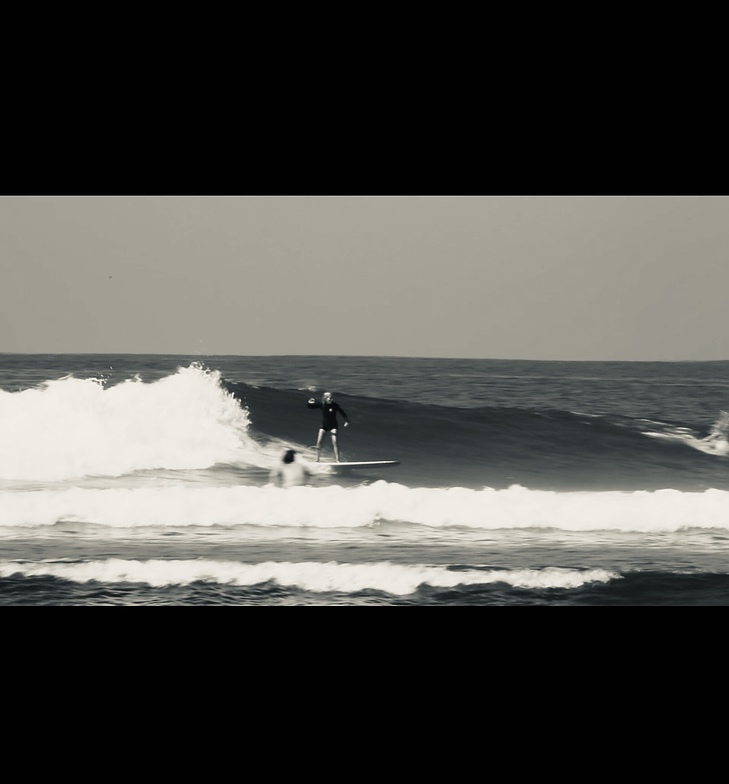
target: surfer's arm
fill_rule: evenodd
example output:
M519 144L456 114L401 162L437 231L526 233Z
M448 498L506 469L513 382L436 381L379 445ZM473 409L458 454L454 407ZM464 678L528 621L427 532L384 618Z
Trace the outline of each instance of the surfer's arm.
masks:
M313 398L310 398L307 402L307 406L310 408L320 408L321 404Z
M349 424L347 415L343 408L337 403L336 405L339 412L343 416L344 420L344 424L345 428Z

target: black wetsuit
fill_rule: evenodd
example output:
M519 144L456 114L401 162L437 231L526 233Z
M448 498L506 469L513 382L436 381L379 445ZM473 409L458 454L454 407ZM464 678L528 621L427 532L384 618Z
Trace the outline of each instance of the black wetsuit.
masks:
M321 428L328 432L334 429L338 429L337 411L344 417L345 422L349 421L346 413L337 402L331 401L327 404L317 401L312 403L307 401L308 408L318 408L322 410L322 423Z

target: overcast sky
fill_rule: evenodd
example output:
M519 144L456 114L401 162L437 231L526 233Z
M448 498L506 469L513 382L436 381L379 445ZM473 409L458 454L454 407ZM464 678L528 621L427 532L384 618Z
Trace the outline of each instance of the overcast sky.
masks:
M281 197L277 196L4 197L0 197L0 352L228 354L245 355L320 354L585 360L729 360L729 197L551 197L485 196Z

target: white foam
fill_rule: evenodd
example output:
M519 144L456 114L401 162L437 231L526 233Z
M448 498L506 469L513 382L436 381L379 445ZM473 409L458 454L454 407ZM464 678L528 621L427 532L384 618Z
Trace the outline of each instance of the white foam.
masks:
M70 521L120 528L182 526L242 525L329 528L357 528L385 522L410 523L437 528L460 527L488 530L504 528L551 528L575 531L674 531L684 528L729 528L729 491L710 489L696 494L668 488L655 491L564 492L532 490L515 485L507 489L413 488L380 480L370 485L280 488L273 485L255 486L202 487L173 482L165 486L101 489L78 488L8 492L0 493L0 527L35 527Z
M151 384L135 378L107 388L101 380L68 377L48 382L37 388L12 393L0 390L0 479L53 481L91 476L118 476L145 469L199 469L226 462L260 462L256 456L257 446L248 435L248 414L231 395L221 388L219 371L209 371L195 363Z
M109 583L146 583L152 586L184 585L199 581L240 586L249 586L270 582L314 592L353 592L367 590L377 590L396 595L409 595L424 585L440 588L501 583L522 588L576 588L589 583L604 583L620 577L617 573L602 569L581 570L551 567L540 569L497 570L491 569L451 570L440 566L383 562L361 564L328 562L266 562L257 564L204 560L172 560L154 559L145 561L110 559L79 563L55 562L0 562L0 578L18 574L30 577L52 576L80 583L94 581Z
M706 454L723 457L729 455L729 412L721 411L718 419L712 426L708 435L703 438L698 438L689 428L683 427L670 428L660 431L644 431L644 435L654 438L670 441L677 441Z

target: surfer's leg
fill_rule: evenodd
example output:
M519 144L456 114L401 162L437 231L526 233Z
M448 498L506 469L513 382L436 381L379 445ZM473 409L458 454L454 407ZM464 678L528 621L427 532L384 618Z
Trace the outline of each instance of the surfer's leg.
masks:
M318 434L316 445L316 462L319 462L320 456L320 448L322 439L324 434L324 430L320 427Z
M332 429L331 433L331 437L333 449L336 462L340 462L337 439L337 431Z

